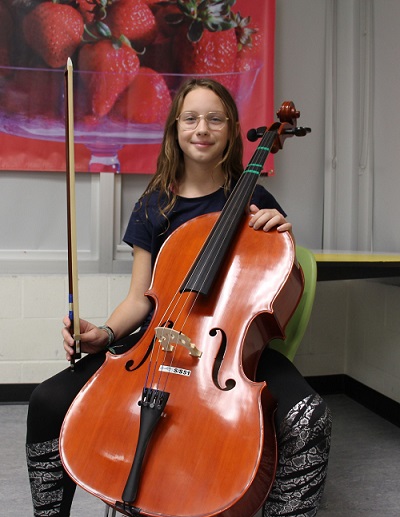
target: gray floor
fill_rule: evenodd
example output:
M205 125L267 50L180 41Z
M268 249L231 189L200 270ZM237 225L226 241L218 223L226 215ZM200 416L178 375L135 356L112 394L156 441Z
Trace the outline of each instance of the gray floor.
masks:
M333 439L328 480L322 505L318 517L400 517L400 429L375 415L344 395L325 397L331 408L334 420ZM25 468L24 437L27 405L0 405L0 491L1 515L7 517L31 517L30 498L27 475ZM104 504L83 491L78 490L70 517L104 517Z

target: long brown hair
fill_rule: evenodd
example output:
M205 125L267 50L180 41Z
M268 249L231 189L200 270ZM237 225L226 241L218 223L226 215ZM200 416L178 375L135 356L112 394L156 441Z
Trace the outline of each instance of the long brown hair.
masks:
M240 131L237 105L232 96L226 88L217 81L207 78L194 78L188 80L180 87L173 100L165 126L164 134L160 152L157 162L157 170L141 198L155 191L159 191L161 199L162 194L166 194L168 200L166 205L160 207L160 211L164 216L173 207L176 201L176 187L179 183L184 173L184 167L183 154L178 143L177 124L176 119L180 113L185 98L188 93L198 88L207 88L213 91L220 99L225 109L229 121L228 142L221 163L224 176L224 189L228 191L233 181L237 180L243 170L243 143Z

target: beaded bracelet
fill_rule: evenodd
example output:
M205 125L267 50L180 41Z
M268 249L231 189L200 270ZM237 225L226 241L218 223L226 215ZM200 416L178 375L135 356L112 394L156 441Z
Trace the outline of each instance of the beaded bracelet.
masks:
M115 336L114 332L110 327L106 325L101 325L103 326L99 326L98 329L105 330L108 335L108 341L107 346L110 346L115 340Z

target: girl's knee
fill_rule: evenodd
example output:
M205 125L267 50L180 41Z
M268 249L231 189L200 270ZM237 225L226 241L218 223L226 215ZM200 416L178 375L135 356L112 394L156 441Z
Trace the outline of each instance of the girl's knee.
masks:
M64 417L69 406L69 402L65 400L65 396L62 394L62 390L56 390L45 382L38 385L33 391L30 398L29 403L27 419L27 443L38 443L47 441L58 437Z
M45 386L45 383L41 383L35 388L31 394L29 401L28 416L34 414L40 419L40 415L49 417L50 404L50 400L48 396L48 391Z

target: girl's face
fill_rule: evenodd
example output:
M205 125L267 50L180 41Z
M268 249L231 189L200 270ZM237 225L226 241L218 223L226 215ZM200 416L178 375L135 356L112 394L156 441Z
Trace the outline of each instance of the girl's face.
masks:
M199 87L188 93L185 98L179 116L183 113L187 114L188 118L195 126L198 121L198 126L192 129L189 124L184 126L177 121L178 142L183 152L186 166L197 164L207 165L213 167L221 160L228 141L229 120L226 120L226 112L220 99L211 89ZM207 124L206 116L211 120ZM216 129L219 125L223 125L220 129ZM197 114L202 117L196 119ZM207 115L212 112L214 116Z

